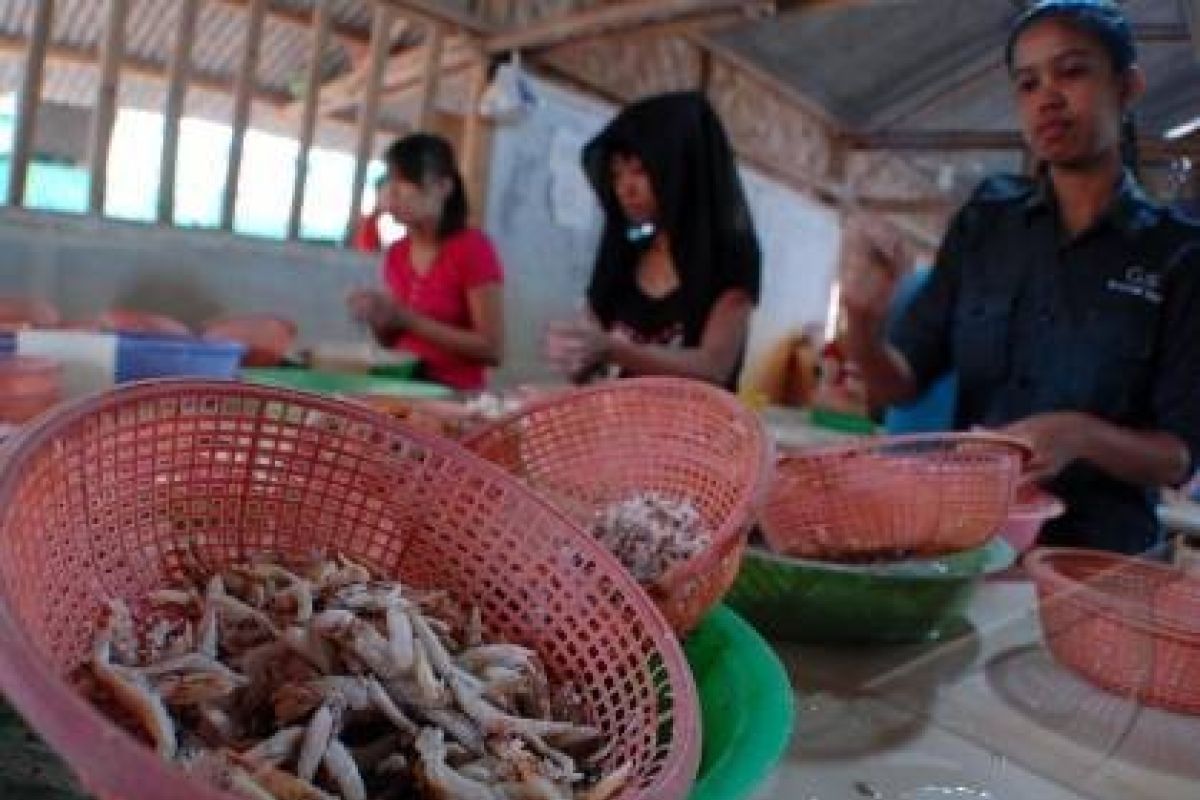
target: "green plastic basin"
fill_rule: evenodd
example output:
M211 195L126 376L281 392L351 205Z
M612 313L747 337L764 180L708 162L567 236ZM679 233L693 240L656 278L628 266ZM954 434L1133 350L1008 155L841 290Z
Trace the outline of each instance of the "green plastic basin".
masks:
M689 800L737 800L750 796L772 772L788 746L794 719L794 698L786 671L772 649L754 629L728 608L719 605L685 641L684 647L700 696L703 734L702 758L697 780Z
M964 627L963 614L976 583L988 574L1005 570L1015 562L1016 551L997 536L979 548L939 558L866 565L851 565L783 557L756 546L748 547L737 581L724 600L766 635L783 640L818 643L911 643L941 639Z
M388 375L329 372L298 368L254 368L241 370L241 378L246 381L274 387L287 388L324 394L359 395L376 395L407 398L430 399L446 399L454 396L453 391L442 385L399 378Z

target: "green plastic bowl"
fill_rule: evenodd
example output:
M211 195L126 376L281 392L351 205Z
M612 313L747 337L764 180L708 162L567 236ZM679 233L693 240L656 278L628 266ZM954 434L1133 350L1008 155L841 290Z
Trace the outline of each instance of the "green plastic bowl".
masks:
M772 772L788 746L791 736L794 717L794 698L786 671L770 646L734 612L718 605L685 640L684 647L699 692L703 735L702 757L697 780L689 800L736 800L750 796Z
M419 399L447 399L454 396L453 390L439 384L402 379L388 375L330 372L299 368L245 368L240 372L242 380L269 386L326 394L359 395L375 395Z
M910 643L938 640L965 627L963 613L977 582L987 575L1007 569L1016 561L1016 551L998 536L981 547L938 558L865 565L851 565L783 557L754 546L747 549L739 575L725 601L766 635L783 640L818 643Z

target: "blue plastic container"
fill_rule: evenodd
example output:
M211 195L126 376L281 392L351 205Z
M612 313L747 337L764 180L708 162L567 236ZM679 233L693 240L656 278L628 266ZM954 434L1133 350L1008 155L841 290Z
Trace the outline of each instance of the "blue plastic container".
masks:
M241 358L245 351L245 345L231 342L205 340L191 337L127 333L96 333L91 335L102 337L116 337L117 347L114 381L118 383L165 377L231 378L237 377ZM0 356L12 354L16 351L16 336L3 333L0 337Z
M163 377L192 377L231 378L236 377L245 346L237 343L220 341L209 341L188 337L120 333L118 339L116 379L118 383Z

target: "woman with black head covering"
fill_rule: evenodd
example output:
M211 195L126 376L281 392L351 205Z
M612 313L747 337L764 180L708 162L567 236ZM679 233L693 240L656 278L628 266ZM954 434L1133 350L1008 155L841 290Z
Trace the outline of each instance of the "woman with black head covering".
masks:
M629 106L583 150L583 166L605 212L605 225L588 293L589 320L552 324L545 343L548 358L578 381L604 374L615 376L661 374L695 378L731 388L735 387L745 348L750 316L760 294L760 249L729 140L715 112L701 93L678 93L654 97Z

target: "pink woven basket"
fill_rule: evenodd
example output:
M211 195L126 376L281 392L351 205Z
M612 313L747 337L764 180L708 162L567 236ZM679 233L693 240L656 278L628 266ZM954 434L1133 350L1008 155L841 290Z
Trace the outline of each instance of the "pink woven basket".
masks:
M0 490L0 689L99 796L129 800L231 800L230 796L192 782L99 714L68 682L67 676L87 658L101 602L110 597L132 599L161 584L180 566L179 547L188 544L214 569L265 551L304 558L316 548L340 551L414 587L443 587L461 604L478 604L490 634L535 648L553 677L580 686L590 720L616 741L605 770L630 762L635 774L622 798L685 798L699 758L697 697L684 656L666 621L615 560L584 532L510 476L454 445L361 408L305 394L232 383L165 381L137 385L58 409L5 446Z
M696 381L658 377L623 380L551 395L466 437L464 445L523 479L587 528L599 510L647 491L693 502L713 537L711 547L682 563L648 589L680 635L694 629L705 613L725 595L737 576L748 531L755 519L770 474L771 446L759 418L728 393Z
M988 434L965 433L882 437L848 445L798 451L784 456L778 464L760 523L768 546L780 553L796 557L824 559L858 559L903 554L936 555L979 547L1003 525L1028 449L1015 440Z
M1044 638L1051 653L1062 664L1102 688L1136 698L1146 704L1188 713L1200 712L1200 579L1166 565L1104 552L1063 548L1038 548L1029 553L1024 564L1037 585Z

